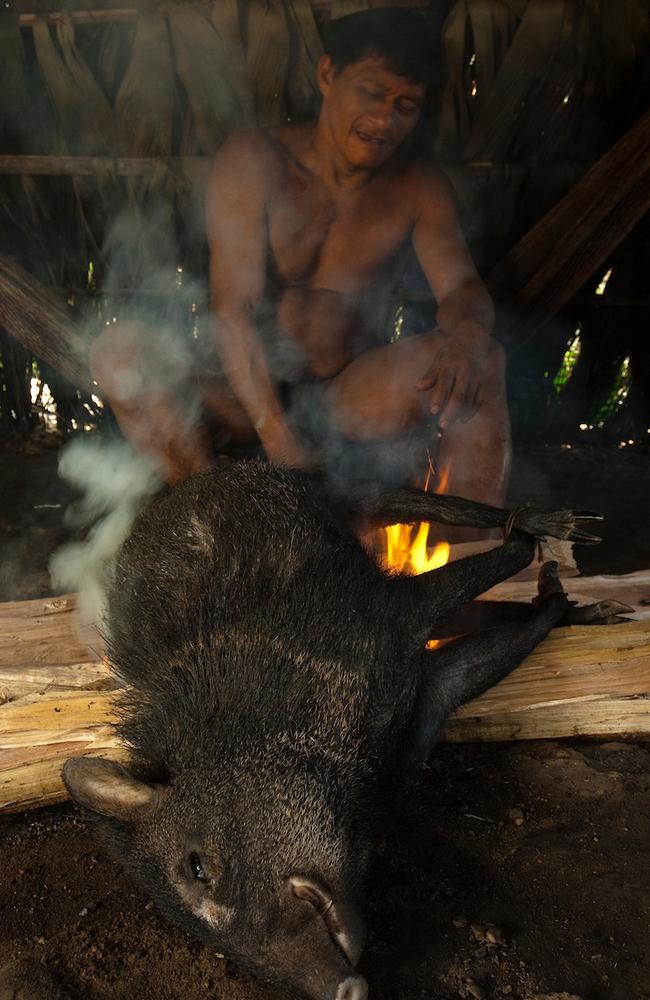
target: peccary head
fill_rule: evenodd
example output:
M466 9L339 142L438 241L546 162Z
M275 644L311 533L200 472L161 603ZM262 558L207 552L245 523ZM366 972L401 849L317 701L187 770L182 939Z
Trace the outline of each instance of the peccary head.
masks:
M248 696L242 688L237 706L230 698L216 708L209 696L203 708L190 698L192 722L183 733L162 704L140 705L136 719L127 730L131 746L148 746L148 757L125 766L102 759L78 758L67 761L63 777L72 797L98 815L100 830L111 849L143 883L167 916L256 974L311 1000L364 1000L366 981L354 972L364 944L363 886L375 828L376 803L367 801L369 776L357 725L338 704L323 703L308 716L314 732L295 724L308 714L297 693L285 690L285 707L271 711L268 701L278 681ZM356 705L355 677L339 678L339 695ZM270 677L277 668L266 659ZM243 662L237 672L247 676Z
M121 765L102 759L77 758L66 762L65 783L76 800L108 820L103 824L106 839L126 865L143 881L167 916L260 976L277 981L301 996L323 1000L359 1000L367 995L364 981L353 972L365 940L359 912L360 871L366 867L366 851L351 841L317 775L301 774L291 762L291 751L284 761L272 754L262 761L255 753L239 763L246 768L245 776L228 768L224 784L206 778L205 768L193 767L169 784L145 782Z

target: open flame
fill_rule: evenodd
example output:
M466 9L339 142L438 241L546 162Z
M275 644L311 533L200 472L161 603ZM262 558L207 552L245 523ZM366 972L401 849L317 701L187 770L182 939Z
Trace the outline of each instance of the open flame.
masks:
M449 562L450 546L446 541L430 542L431 526L427 521L413 524L396 524L378 529L376 540L379 560L388 569L405 574L416 575L439 568ZM450 470L446 467L438 474L435 493L446 493ZM423 485L424 492L428 492L432 476L436 474L429 458L429 466ZM434 649L440 645L440 640L431 639L426 644L426 649Z
M441 567L449 561L450 547L447 542L435 542L430 539L431 527L427 521L414 524L396 524L378 529L377 545L379 560L388 569L404 574L417 575ZM432 477L437 474L436 493L446 493L449 476L448 467L436 474L430 461L422 489L428 493Z
M431 546L429 541L430 525L425 522L413 525L397 524L380 529L384 538L380 559L386 567L401 573L416 575L441 567L448 561L450 548L448 542L439 542Z

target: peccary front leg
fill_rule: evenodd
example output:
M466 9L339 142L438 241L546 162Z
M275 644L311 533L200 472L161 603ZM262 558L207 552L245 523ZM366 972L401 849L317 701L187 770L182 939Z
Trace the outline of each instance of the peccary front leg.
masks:
M452 638L501 625L527 622L531 615L531 604L521 601L479 600L469 602L450 612L441 622L437 622L429 637L437 639ZM634 612L634 608L615 600L605 599L590 605L576 606L577 602L571 602L564 617L556 624L561 626L576 625L608 625L627 620L624 616Z
M476 697L505 677L526 658L529 654L565 616L569 607L568 598L557 575L557 562L547 562L541 568L538 580L538 596L526 622L515 622L489 629L475 635L451 641L438 651L421 654L425 658L423 687L418 705L410 757L410 764L417 769L426 761L440 729L449 715L462 704Z

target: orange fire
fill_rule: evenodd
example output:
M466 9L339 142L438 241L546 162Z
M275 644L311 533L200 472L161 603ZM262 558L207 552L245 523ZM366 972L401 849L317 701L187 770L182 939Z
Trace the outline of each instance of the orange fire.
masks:
M429 543L430 525L425 522L413 525L405 524L398 524L379 529L383 537L380 558L386 567L401 573L416 575L441 567L448 561L450 548L448 542L439 542L430 547Z
M441 567L449 561L450 547L447 542L434 542L430 540L431 526L427 521L414 524L397 524L378 529L376 541L380 560L386 568L403 574L416 575ZM435 493L446 493L450 470L446 468L439 473ZM424 492L428 491L431 479L434 471L430 461L429 468L423 484ZM425 648L432 649L439 645L438 640L430 640Z
M377 545L380 561L388 568L400 573L417 575L443 566L449 559L450 548L447 542L433 543L430 539L430 526L428 522L422 522L415 524L397 524L378 529ZM447 466L437 475L430 461L422 488L428 493L432 477L438 475L435 493L446 493L449 477L449 470Z

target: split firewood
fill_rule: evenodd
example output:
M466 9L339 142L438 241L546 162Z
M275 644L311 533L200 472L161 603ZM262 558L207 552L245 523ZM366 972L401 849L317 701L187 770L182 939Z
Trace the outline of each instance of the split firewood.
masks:
M113 727L119 688L103 655L103 644L93 623L81 623L82 639L77 630L74 595L0 605L0 716L0 811L15 811L57 802L66 797L59 774L67 757L89 754L118 758L124 754ZM622 577L576 578L567 581L567 590L581 601L618 598L631 605L642 619L611 626L588 627L576 626L556 629L513 673L495 687L465 705L450 719L442 737L446 741L477 741L571 737L650 738L650 608L642 604L649 592L650 571ZM491 599L530 600L531 582L506 582L489 593Z

